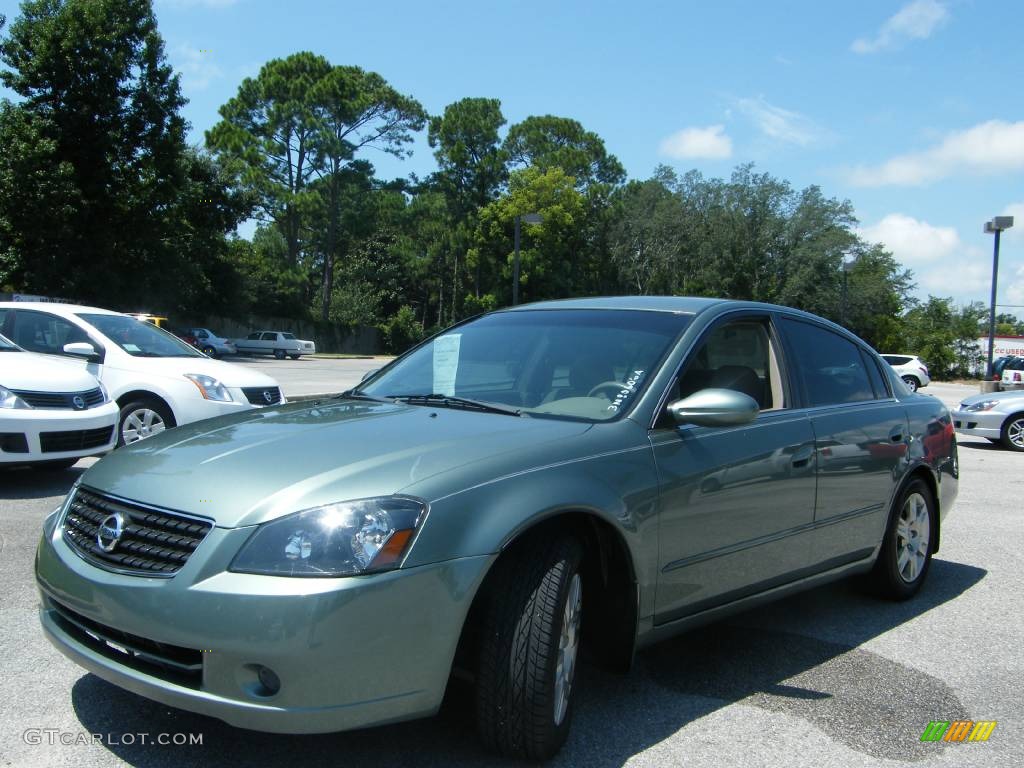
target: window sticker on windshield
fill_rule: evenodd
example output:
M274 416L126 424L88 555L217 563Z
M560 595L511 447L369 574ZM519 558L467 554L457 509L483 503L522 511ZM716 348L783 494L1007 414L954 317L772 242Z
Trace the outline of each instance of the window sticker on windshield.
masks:
M461 334L449 334L435 340L433 346L433 393L451 396L455 395L455 385L458 367L461 338Z
M138 352L141 350L137 345L130 343L122 343L122 348L129 353Z
M635 393L642 377L645 372L644 370L634 370L625 383L624 387L616 393L612 402L606 409L611 412L617 412L629 396Z

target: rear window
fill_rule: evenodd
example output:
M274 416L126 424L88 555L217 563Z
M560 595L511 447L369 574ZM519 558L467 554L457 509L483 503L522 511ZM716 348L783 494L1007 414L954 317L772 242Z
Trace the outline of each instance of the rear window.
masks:
M898 366L904 365L911 362L912 358L907 356L889 355L882 355L884 360L891 365Z
M859 349L855 344L838 334L816 325L783 317L780 322L795 351L800 376L803 380L808 406L820 406L874 400L875 394Z

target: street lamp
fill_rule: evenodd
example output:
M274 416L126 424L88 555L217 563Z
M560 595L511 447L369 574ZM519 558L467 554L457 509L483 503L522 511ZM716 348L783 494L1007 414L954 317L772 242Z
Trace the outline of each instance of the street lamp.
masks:
M993 360L995 325L995 318L998 266L1000 241L1000 233L1013 227L1014 221L1013 216L997 216L984 224L984 232L994 234L993 264L991 290L989 333L987 357L987 379L991 380L993 376Z
M851 259L847 259L845 253L841 265L843 275L842 294L841 317L843 327L848 326L847 317L848 295L848 273L852 270L860 255L855 254Z
M527 213L529 214L516 215L514 221L514 253L513 276L513 293L512 304L517 306L519 299L520 269L520 253L521 221L532 224L539 224L544 220L540 213Z

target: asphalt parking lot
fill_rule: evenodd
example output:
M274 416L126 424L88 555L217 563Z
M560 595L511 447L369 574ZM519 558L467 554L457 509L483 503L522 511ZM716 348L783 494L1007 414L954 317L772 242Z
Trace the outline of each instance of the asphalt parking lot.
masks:
M1013 454L977 438L960 437L961 494L942 531L942 548L917 599L900 604L878 602L847 582L821 588L664 643L639 654L633 672L621 677L583 666L574 727L566 747L551 765L566 766L875 766L879 765L1024 766L1024 705L1018 692L1024 676L1024 504L1024 454ZM212 719L170 709L111 686L67 661L43 639L38 626L32 564L40 523L91 459L57 473L5 472L0 479L0 766L293 766L298 764L360 766L446 766L501 764L481 751L473 734L471 708L456 695L434 719L345 734L299 737L273 736L235 729ZM289 396L348 388L380 361L299 360L245 362L276 376ZM919 737L930 720L997 720L997 727L986 743L922 743ZM201 734L202 745L181 746L140 743L140 734ZM952 405L975 389L938 383L925 390ZM101 734L103 743L89 744L78 734Z

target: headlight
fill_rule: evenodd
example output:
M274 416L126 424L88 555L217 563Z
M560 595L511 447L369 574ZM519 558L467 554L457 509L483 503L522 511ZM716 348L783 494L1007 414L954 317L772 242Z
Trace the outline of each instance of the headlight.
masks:
M0 385L0 408L17 409L31 409L31 406L17 396L10 390Z
M233 399L230 393L219 380L209 376L201 374L185 374L185 377L192 381L206 399L225 402L231 402Z
M261 525L243 546L230 566L229 571L257 574L306 577L338 577L392 569L398 566L426 513L424 502L402 497L380 497L332 504L307 510Z
M969 412L987 411L998 405L999 401L997 400L989 400L969 405L963 406L963 410Z

